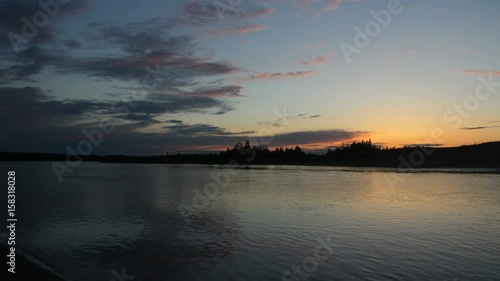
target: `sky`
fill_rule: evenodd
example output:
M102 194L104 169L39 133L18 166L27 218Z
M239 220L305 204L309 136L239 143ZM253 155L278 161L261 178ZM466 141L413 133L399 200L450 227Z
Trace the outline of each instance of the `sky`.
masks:
M456 146L500 140L500 16L500 1L492 0L226 0L145 1L127 0L48 0L36 1L2 0L0 4L0 122L2 129L0 151L67 153L80 150L100 154L157 154L200 151L220 151L246 139L272 147L300 145L306 151L323 151L343 143L370 139L381 147L400 147L406 145Z

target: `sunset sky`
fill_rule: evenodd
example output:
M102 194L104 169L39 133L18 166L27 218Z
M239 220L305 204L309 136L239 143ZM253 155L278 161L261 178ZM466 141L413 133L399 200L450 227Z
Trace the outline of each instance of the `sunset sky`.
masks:
M453 146L500 140L500 1L494 0L292 0L144 1L130 0L110 1L44 0L48 6L43 7L36 1L0 1L0 120L2 127L0 151L43 152L67 153L66 146L76 147L78 142L88 138L84 132L102 132L102 140L93 147L93 153L153 154L223 149L245 139L264 143L271 147L299 145L306 150L322 150L346 142L371 138L374 143L388 147L418 144ZM113 127L107 133L101 130L102 121ZM432 138L437 129L442 133L440 138Z

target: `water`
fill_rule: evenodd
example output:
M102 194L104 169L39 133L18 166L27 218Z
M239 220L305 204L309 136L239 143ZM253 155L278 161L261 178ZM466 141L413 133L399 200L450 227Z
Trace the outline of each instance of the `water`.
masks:
M442 280L500 280L500 174L492 169L487 173L470 173L478 170L427 170L422 173L399 174L389 169L379 169L284 166L280 167L264 166L247 169L228 170L220 166L184 165L154 165L83 163L59 183L48 163L1 163L3 174L8 169L16 169L18 226L16 232L19 247L40 259L73 281L110 280L124 271L130 280ZM229 184L216 190L214 177ZM208 197L200 197L206 185ZM402 180L391 186L388 179ZM4 210L6 200L2 200L0 207ZM229 179L221 175L232 172Z

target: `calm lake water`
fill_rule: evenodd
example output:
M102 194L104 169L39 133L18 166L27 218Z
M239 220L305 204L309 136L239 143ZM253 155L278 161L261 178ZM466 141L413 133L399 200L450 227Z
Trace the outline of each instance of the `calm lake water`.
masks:
M126 273L128 280L389 280L500 280L500 174L478 174L465 170L428 170L423 173L400 174L386 169L378 169L287 166L263 166L236 170L218 166L188 165L153 165L83 163L59 183L49 163L5 163L0 163L5 177L7 169L16 169L18 226L16 230L19 247L48 264L58 272L74 281L120 280L112 275ZM2 213L7 208L1 200Z

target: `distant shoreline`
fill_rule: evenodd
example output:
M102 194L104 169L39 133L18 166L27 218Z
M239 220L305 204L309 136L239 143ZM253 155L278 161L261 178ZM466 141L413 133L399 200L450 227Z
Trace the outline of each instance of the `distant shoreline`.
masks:
M0 152L0 161L24 162L29 161L57 161L63 164L67 161L77 161L111 163L160 164L189 164L222 165L230 163L237 163L242 166L265 165L291 165L314 166L349 167L418 169L423 168L500 168L500 141L467 146L444 148L412 147L384 150L376 149L354 150L349 148L322 155L308 154L296 149L292 149L281 152L265 150L259 150L259 148L235 149L217 153L195 154L171 154L151 156L103 155L92 155L84 156L60 154L44 153ZM423 153L430 151L429 156Z

